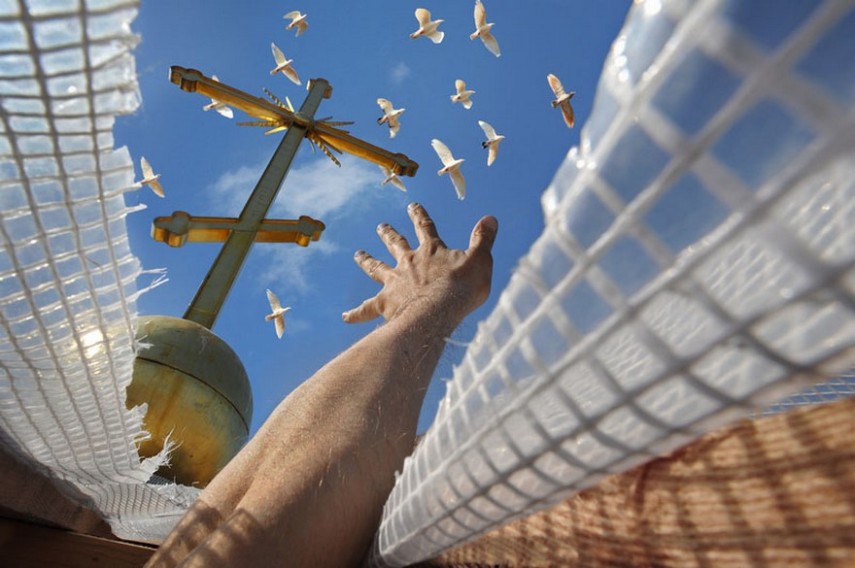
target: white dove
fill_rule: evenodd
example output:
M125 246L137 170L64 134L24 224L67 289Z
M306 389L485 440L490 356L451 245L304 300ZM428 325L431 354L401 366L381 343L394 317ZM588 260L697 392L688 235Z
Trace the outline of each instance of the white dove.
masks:
M284 314L290 310L290 307L282 307L278 298L271 290L267 289L266 292L272 313L265 316L265 320L268 321L273 320L275 324L275 329L277 337L281 338L284 332L285 328Z
M436 44L442 43L444 36L444 32L438 31L437 28L444 20L440 19L431 21L431 13L427 10L423 8L417 8L415 11L415 16L419 23L419 28L409 36L413 39L423 36L427 37Z
M211 103L203 106L203 110L206 111L214 110L221 115L229 119L234 118L233 110L224 103L213 98L211 98ZM213 80L219 82L219 78L215 75L211 75Z
M381 184L384 185L391 182L394 186L402 191L407 191L407 189L403 182L398 175L385 166L379 165L380 169L382 170L385 177Z
M138 183L148 185L157 196L163 198L166 196L164 190L158 179L161 174L155 174L151 166L145 157L141 157L140 163L143 176L143 179Z
M460 170L460 165L466 160L462 159L455 159L446 145L438 139L432 139L431 144L444 166L437 173L441 175L448 173L454 186L458 199L464 199L466 191L466 184L465 179Z
M277 74L275 73L281 72L293 82L298 85L301 85L301 81L297 73L291 66L292 60L286 59L282 51L273 43L271 43L271 47L274 58L276 62L276 67L270 71L271 76Z
M384 98L378 98L376 101L385 114L378 118L376 123L381 124L388 123L390 130L389 132L390 138L394 138L400 129L400 115L406 110L405 108L395 109L390 101Z
M308 28L308 24L305 20L307 16L306 14L301 14L299 10L295 10L288 13L283 16L283 19L290 19L291 21L285 29L290 30L296 27L297 31L295 37L299 37Z
M574 111L569 100L575 95L575 92L567 93L559 79L554 74L548 74L547 79L549 84L556 97L551 103L553 108L560 107L565 122L569 128L573 128L575 123Z
M487 140L482 142L482 147L489 150L487 161L487 165L490 166L494 161L497 155L500 142L505 139L505 136L497 134L493 127L487 122L479 120L478 123L487 137Z
M460 102L465 109L470 109L472 105L470 98L472 94L476 94L474 90L467 90L465 82L459 78L455 82L456 94L450 96L452 103Z
M498 58L501 54L500 49L497 41L490 31L495 23L487 23L486 18L486 11L481 0L476 0L474 11L474 17L476 29L470 36L471 41L479 36L486 48Z

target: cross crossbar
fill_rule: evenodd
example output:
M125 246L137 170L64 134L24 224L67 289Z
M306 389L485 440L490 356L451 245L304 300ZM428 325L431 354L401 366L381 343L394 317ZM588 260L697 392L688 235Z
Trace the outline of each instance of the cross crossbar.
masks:
M414 176L418 169L418 164L402 153L394 153L355 137L322 121L316 121L310 116L298 111L293 113L287 108L249 94L206 76L198 70L172 66L170 70L170 81L179 86L183 91L196 92L241 110L251 116L285 127L296 124L306 129L306 136L311 139L318 138L333 148L386 167L399 175ZM330 93L326 92L323 98L329 98Z
M155 241L163 242L172 247L180 247L189 242L224 242L233 231L248 230L254 233L256 242L279 243L295 243L300 246L306 247L313 241L318 241L325 227L323 223L308 216L300 216L298 220L263 219L257 228L243 229L238 218L193 216L183 211L176 211L170 216L155 217L152 227L152 237Z

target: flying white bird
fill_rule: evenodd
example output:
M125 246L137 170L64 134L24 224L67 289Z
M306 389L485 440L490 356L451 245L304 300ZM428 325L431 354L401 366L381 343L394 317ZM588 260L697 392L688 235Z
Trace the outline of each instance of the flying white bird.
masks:
M290 310L290 307L282 307L278 298L271 290L267 289L266 292L272 313L265 316L265 320L268 321L273 320L275 324L275 329L277 337L281 338L284 332L285 328L284 314Z
M283 19L290 19L291 21L285 29L290 30L296 27L297 31L295 37L299 37L308 28L308 24L305 20L307 16L306 14L301 14L299 10L295 10L288 13L283 16Z
M301 81L296 71L291 66L292 60L286 59L282 51L273 43L271 43L271 47L274 58L276 62L276 67L270 71L271 76L277 74L275 73L281 72L293 82L298 85L301 85Z
M384 98L378 98L376 101L385 114L377 119L377 123L380 124L388 123L390 138L394 138L400 129L400 115L406 110L405 108L395 109L390 101Z
M379 166L385 177L381 184L384 185L388 183L392 183L396 187L402 191L407 191L407 189L403 182L398 175L385 166L379 164Z
M233 110L224 103L213 98L211 98L211 103L203 106L203 110L206 111L214 110L221 115L229 119L234 118ZM211 75L213 80L219 82L219 78L215 75Z
M163 198L166 196L164 190L158 179L161 174L155 174L151 166L145 157L141 157L140 163L143 176L143 178L139 183L144 185L148 185L157 196Z
M458 199L464 199L466 191L466 184L465 179L460 170L460 165L466 160L462 159L455 159L446 145L438 139L432 139L431 144L433 148L442 162L444 167L437 171L438 175L442 175L448 173L454 186Z
M501 54L500 49L497 41L491 32L491 28L496 24L486 22L486 11L481 0L476 0L474 11L474 17L476 29L470 36L471 41L479 36L486 48L498 58Z
M497 155L500 142L505 139L505 136L497 134L493 127L487 122L479 120L478 123L487 137L487 140L482 142L482 147L489 150L488 151L487 165L490 166L494 161Z
M467 90L465 82L458 78L455 82L456 94L450 96L452 103L460 102L465 109L470 109L472 105L472 101L470 99L471 95L475 94L475 90Z
M436 44L442 43L444 36L444 32L438 31L438 27L444 20L440 19L432 21L430 12L422 7L415 10L415 16L419 23L419 28L409 36L413 39L423 36L427 37Z
M556 97L551 103L553 108L560 107L565 122L569 128L573 128L575 123L574 111L569 100L575 95L575 92L567 93L559 79L554 74L548 74L547 79L549 84Z

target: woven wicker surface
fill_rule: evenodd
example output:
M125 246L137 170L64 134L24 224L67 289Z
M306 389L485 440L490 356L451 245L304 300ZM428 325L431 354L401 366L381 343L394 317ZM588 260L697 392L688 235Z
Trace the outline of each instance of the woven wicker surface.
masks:
M515 522L446 553L425 566L486 567L611 566L854 566L855 558L855 398L740 423L732 427L714 432L670 455L606 480L553 508Z

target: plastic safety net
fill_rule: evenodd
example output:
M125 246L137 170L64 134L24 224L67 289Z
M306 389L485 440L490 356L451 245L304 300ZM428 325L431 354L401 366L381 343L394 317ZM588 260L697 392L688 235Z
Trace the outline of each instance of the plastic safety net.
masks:
M855 355L855 69L849 62L855 52L855 2L843 0L792 2L745 2L741 0L649 0L636 3L606 62L580 148L572 148L543 197L547 228L520 263L492 314L482 324L453 377L434 424L403 468L385 508L372 559L377 565L402 566L428 558L512 520L557 503L603 478L668 452L727 422L770 408L774 410L855 394L851 369Z
M112 130L115 115L136 110L139 96L132 50L139 40L128 29L137 12L137 1L119 0L0 0L0 438L5 450L52 479L73 498L99 511L120 538L160 541L198 492L194 489L147 483L163 459L140 460L134 441L142 437L143 408L125 409L125 390L133 374L136 280L143 272L129 246L124 217L130 212L123 193L138 189L127 148L114 149Z

